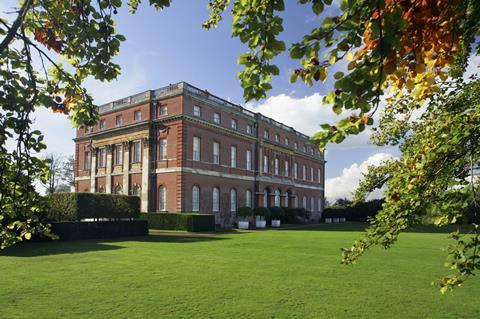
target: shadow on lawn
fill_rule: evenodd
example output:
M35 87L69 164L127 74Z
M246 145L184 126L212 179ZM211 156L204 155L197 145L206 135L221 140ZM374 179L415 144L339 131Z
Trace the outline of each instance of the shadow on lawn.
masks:
M362 232L368 227L368 223L354 222L346 222L348 223L334 224L324 224L306 225L302 226L283 229L283 230L294 231L332 231L355 232ZM443 227L439 227L432 225L416 225L404 232L409 233L450 233L455 231L458 229L461 233L465 233L469 232L472 228L468 225L448 225Z
M47 242L29 242L21 243L0 252L0 256L25 257L33 257L64 254L72 254L99 251L106 251L130 248L128 247L119 245L115 243L130 242L161 243L190 243L223 240L230 238L224 238L208 236L203 236L176 234L154 234L147 236L110 238L83 240L71 240L67 241L59 240Z

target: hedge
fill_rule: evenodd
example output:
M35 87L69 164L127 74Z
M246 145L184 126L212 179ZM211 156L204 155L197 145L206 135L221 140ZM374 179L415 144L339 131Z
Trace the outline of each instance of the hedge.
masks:
M185 213L141 213L139 218L148 221L148 226L150 229L169 230L183 230L193 232L206 232L215 230L215 216L211 214Z
M345 217L347 221L355 221L364 222L368 221L368 217L374 217L378 212L382 208L383 200L376 199L378 200L373 200L342 207L329 207L325 209L322 215L322 218L336 218Z
M274 206L272 207L270 207L270 215L272 219L279 219L284 216L285 216L285 212L283 208L282 207Z
M55 193L47 196L48 207L46 216L49 220L60 221L76 221L89 218L107 218L111 219L130 218L138 218L140 211L140 198L136 196L119 195L111 194L85 193Z
M140 220L136 220L132 221L108 221L86 222L51 222L51 230L62 240L79 240L105 238L121 237L138 236L143 236L148 235L148 225L146 221ZM32 241L47 241L52 240L49 238L44 238L34 237Z

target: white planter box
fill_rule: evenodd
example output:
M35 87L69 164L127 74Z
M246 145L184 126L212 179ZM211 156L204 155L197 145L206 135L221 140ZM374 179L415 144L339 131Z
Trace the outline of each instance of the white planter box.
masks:
M279 220L272 220L271 225L273 227L280 227L281 223L281 221Z
M238 228L241 229L249 229L249 222L247 221L239 221L238 224Z
M256 220L256 228L266 228L266 221L264 220Z
M345 217L341 217L340 219L340 223L345 223L346 222L346 218Z
M332 218L325 218L325 223L332 223Z
M335 223L339 223L339 218L333 218L333 222Z

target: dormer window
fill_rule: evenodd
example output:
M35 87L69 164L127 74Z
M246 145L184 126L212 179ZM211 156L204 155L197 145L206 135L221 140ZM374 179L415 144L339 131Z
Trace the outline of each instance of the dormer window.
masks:
M279 143L280 139L280 138L279 134L276 134L275 137L275 142Z
M193 115L197 117L201 117L201 107L196 105L193 108Z
M134 112L134 121L140 121L141 119L141 112L142 111L138 110Z
M307 151L306 147L307 146L303 145L303 152L306 153Z
M298 144L296 141L294 144L294 149L297 150L298 150Z
M118 127L122 125L123 123L123 116L121 115L117 115L116 118L116 127Z
M238 121L236 119L232 119L231 122L231 128L235 130L237 130L238 126Z
M102 130L106 128L106 123L105 119L101 119L99 123L99 127L101 131Z
M269 131L268 130L264 130L264 132L263 136L265 139L269 139Z
M287 147L289 144L289 138L287 137L285 137L284 142Z
M213 118L213 122L217 124L220 124L221 120L221 118L220 113L214 113Z
M250 135L252 135L253 132L252 127L252 126L247 124L246 129L246 133Z

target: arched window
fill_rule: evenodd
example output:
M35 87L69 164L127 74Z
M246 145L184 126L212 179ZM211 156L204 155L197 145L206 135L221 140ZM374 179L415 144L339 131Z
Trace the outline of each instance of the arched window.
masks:
M159 211L166 211L166 187L162 185L159 189Z
M134 185L133 189L132 190L132 195L135 196L140 196L140 187L138 185Z
M220 193L219 188L215 187L214 186L212 193L212 211L214 212L218 212L219 210L219 201Z
M315 211L314 197L311 197L310 202L310 211L313 212Z
M230 205L231 203L230 210L232 212L236 212L237 206L237 193L235 189L231 189L230 194Z
M192 211L198 212L200 203L199 201L200 199L200 190L198 186L196 185L194 185L192 189Z
M119 195L123 194L122 187L119 183L115 188L114 191L115 194L121 194Z
M274 195L275 193L274 202L274 206L278 206L276 207L280 206L280 191L277 189L276 188Z
M263 196L263 207L267 207L268 205L268 193L267 189L264 189Z
M245 197L245 205L248 207L252 207L252 194L250 190L246 190Z
M289 194L287 191L285 194L284 207L289 207Z
M307 197L305 196L303 196L303 208L306 209L307 209Z

